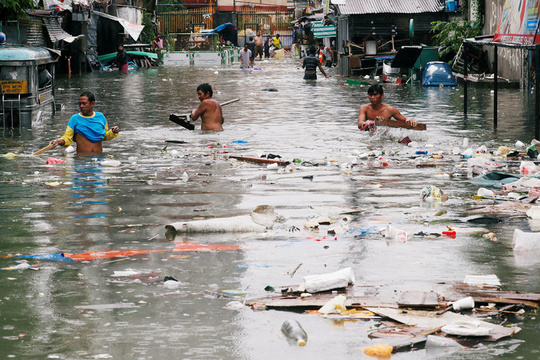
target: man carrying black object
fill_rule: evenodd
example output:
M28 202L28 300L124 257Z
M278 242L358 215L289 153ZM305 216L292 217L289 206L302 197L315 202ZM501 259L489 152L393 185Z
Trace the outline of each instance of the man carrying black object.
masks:
M319 61L315 56L317 50L312 46L309 50L309 55L303 59L302 67L305 68L305 72L304 79L307 80L317 80L316 68L318 67L322 74L327 78L330 77L326 74Z

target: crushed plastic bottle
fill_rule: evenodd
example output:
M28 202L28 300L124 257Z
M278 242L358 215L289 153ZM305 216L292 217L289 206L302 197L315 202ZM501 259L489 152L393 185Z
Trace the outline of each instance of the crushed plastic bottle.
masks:
M281 329L282 332L286 337L300 346L305 346L308 338L306 331L303 328L298 321L294 320L287 320L282 324Z

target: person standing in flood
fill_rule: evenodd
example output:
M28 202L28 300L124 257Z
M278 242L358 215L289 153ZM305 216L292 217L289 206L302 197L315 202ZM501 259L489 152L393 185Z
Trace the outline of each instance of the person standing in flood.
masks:
M243 68L250 68L251 66L251 61L252 53L250 49L249 51L249 47L248 43L245 43L243 49L239 51L240 61L240 67Z
M370 120L372 121L377 120L389 120L392 118L406 122L413 126L417 125L416 121L412 119L408 119L399 112L399 110L392 106L381 103L384 96L384 92L383 87L379 84L374 84L368 88L368 97L370 102L371 103L360 107L358 121L358 128L362 130L368 130L374 124L367 121Z
M253 66L254 62L255 54L255 50L256 42L255 42L253 37L249 37L248 47L251 52L250 59L251 66Z
M305 72L304 79L307 80L316 80L317 76L316 71L318 67L322 74L327 78L329 77L324 70L321 65L320 61L315 57L316 49L312 46L309 50L309 55L303 59L302 63L302 67L305 68Z
M202 122L201 125L201 130L223 131L222 124L225 122L222 114L222 107L216 100L212 99L213 93L212 87L207 83L203 83L197 87L197 95L201 103L198 108L191 111L191 120L196 120L200 117Z
M259 56L259 60L262 60L263 54L263 37L260 31L257 31L255 38L255 50L254 57L255 57Z
M128 64L128 56L122 45L119 45L117 55L115 61L121 73L127 74Z
M94 111L95 99L95 95L91 92L83 92L79 97L79 103L80 113L73 115L69 121L64 135L59 139L50 141L50 145L56 146L61 145L65 147L71 146L74 140L77 144L77 153L82 154L101 154L103 150L102 145L102 140L110 140L118 136L119 132L119 126L114 126L109 129L107 121L105 117L102 113Z

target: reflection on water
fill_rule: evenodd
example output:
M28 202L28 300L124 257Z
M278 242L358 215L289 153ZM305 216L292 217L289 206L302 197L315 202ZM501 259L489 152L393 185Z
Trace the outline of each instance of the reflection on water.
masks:
M461 222L477 188L469 183L458 156L445 155L436 168L417 168L416 154L396 141L407 135L429 153L461 146L465 136L473 148L485 144L491 149L520 140L528 144L534 128L526 98L520 91L503 89L499 93L499 129L492 131L493 96L489 89L469 89L469 116L464 119L462 89L386 85L384 101L399 108L404 115L428 124L425 133L383 128L372 134L359 132L356 125L359 106L367 101L366 87L344 86L340 76L307 84L296 61L261 61L262 71L244 71L234 67L196 68L159 68L123 76L105 73L58 79L58 100L67 107L41 127L15 134L5 131L0 150L21 155L13 161L0 157L0 232L2 236L2 255L76 253L103 250L157 250L174 248L163 227L170 222L246 214L260 204L273 205L283 220L268 234L178 235L173 241L241 245L242 251L177 253L161 252L126 258L77 263L33 261L42 265L38 271L4 271L0 280L0 310L4 318L0 354L28 358L112 358L271 359L278 352L284 358L359 358L363 347L372 343L366 336L374 321L337 323L314 316L284 312L223 309L229 301L266 295L265 286L298 285L303 275L324 273L352 265L357 279L355 293L392 301L404 290L430 290L439 282L459 282L468 274L496 274L509 289L538 292L538 262L513 255L510 246L514 228L530 229L524 218L511 218L483 227ZM121 136L105 144L103 157L69 157L57 148L37 157L27 156L62 134L71 114L78 111L77 98L84 89L96 92L96 110L104 113L110 124L120 126ZM457 239L410 237L406 246L388 242L377 232L360 238L351 234L335 236L289 229L301 228L310 215L336 213L343 210L356 210L350 221L353 228L384 227L388 222L410 233L443 231L447 225L458 228ZM239 97L241 101L224 107L225 131L218 133L188 131L167 120L170 113L184 113L197 106L196 85L206 81L214 86L214 98L221 102ZM526 319L518 324L525 329L513 339L455 355L458 359L473 354L475 358L514 358L534 352L537 320ZM227 153L256 157L270 153L306 162L289 173L227 159ZM310 335L305 348L290 347L279 331L282 322L289 318L298 319ZM420 193L425 185L436 185L451 197L447 203L421 204ZM381 167L379 159L354 159L371 150L386 150L389 167ZM166 275L180 280L178 289L166 289L161 282ZM483 239L479 230L493 230L499 239L498 243ZM45 165L46 156L65 158L66 165ZM403 359L426 358L424 351L400 354ZM104 159L120 160L120 167L101 166ZM1 259L1 268L15 263L14 259ZM287 275L301 263L294 277ZM435 216L441 209L447 213L441 218ZM128 276L114 276L119 270ZM274 87L278 92L262 91Z

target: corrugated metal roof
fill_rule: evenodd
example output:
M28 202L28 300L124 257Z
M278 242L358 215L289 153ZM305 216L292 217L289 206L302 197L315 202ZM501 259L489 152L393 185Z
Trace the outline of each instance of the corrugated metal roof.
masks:
M47 19L43 21L51 40L54 43L58 41L63 40L69 43L73 42L77 38L64 31L61 27L57 22L56 19Z
M345 5L337 5L342 15L365 14L392 13L412 14L419 13L439 12L444 10L445 6L444 0L345 0Z

